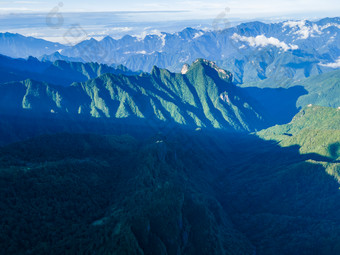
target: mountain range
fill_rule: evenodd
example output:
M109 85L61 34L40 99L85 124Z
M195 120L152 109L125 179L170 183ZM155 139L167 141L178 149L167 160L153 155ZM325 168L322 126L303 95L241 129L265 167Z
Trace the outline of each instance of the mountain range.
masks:
M3 115L10 116L51 116L55 118L80 118L88 120L95 119L108 121L121 120L154 126L166 126L181 125L192 129L199 128L215 128L233 131L255 131L277 124L283 124L289 122L300 109L310 104L335 107L340 105L338 94L340 86L339 69L293 82L284 88L239 85L235 84L232 73L218 67L214 62L198 58L192 65L184 64L180 73L174 73L166 69L162 69L155 66L150 73L134 72L123 66L112 67L104 64L75 62L60 60L54 62L40 61L33 57L26 59L14 59L0 55L0 65L2 74L0 78L1 98L0 108Z
M244 91L233 84L231 73L219 68L212 62L198 58L191 66L184 66L182 73L172 73L168 70L155 67L150 74L144 73L132 76L120 75L107 73L82 83L74 83L70 86L64 87L36 81L32 79L18 82L12 82L0 84L0 90L3 92L0 97L2 113L12 114L25 110L26 113L34 114L49 114L61 116L110 119L115 118L122 119L135 118L150 122L150 125L156 121L166 123L166 125L179 124L194 128L200 127L209 128L215 128L238 131L249 131L264 127L266 122L257 110L259 106ZM55 68L62 64L68 67L77 65L70 63L56 62L50 66ZM79 67L86 67L86 64L78 63ZM65 68L66 72L64 77L68 77L69 71Z
M336 108L322 107L313 105L309 105L303 108L292 120L290 123L283 125L278 125L261 131L257 133L260 137L269 140L275 140L279 142L281 146L285 146L286 147L294 145L299 145L301 154L308 153L315 153L332 159L335 161L340 161L340 144L339 140L340 134L339 130L340 124L340 108Z
M137 37L127 35L117 40L110 37L106 37L99 41L94 39L86 40L74 46L68 46L56 44L52 47L50 42L40 40L33 44L34 39L30 37L26 38L16 34L2 34L0 38L0 53L13 57L25 57L32 56L51 61L62 60L105 63L109 65L116 64L122 64L134 71L141 70L150 72L155 65L161 68L165 68L178 73L184 64L193 62L198 58L204 58L216 62L219 66L232 72L236 83L249 84L266 81L266 83L276 87L283 86L293 80L297 80L330 71L334 68L338 67L339 47L340 18L335 18L327 18L317 21L290 21L267 24L259 22L244 23L234 27L230 27L217 31L206 31L189 28L175 34L162 33ZM36 47L41 51L35 51Z
M246 23L218 31L207 31L188 28L178 33L160 33L143 37L127 36L117 40L107 37L100 41L91 39L72 46L51 43L43 40L6 33L0 35L0 84L0 253L8 255L70 254L203 255L209 254L256 255L327 255L340 254L340 192L340 119L339 18L327 18L317 21L290 21L267 24L259 22Z
M83 82L97 77L103 74L109 73L131 75L138 74L141 72L133 72L121 65L114 68L104 64L92 63L70 62L69 61L57 60L53 62L45 61L40 61L34 57L30 57L27 59L14 59L0 54L0 83L3 83L17 81L21 81L27 79L33 79L37 81L46 82L56 85L67 86L71 85L74 82Z
M10 33L6 32L7 33L0 33L0 54L9 56L15 58L27 58L31 56L36 57L41 56L45 54L52 54L57 51L66 47L58 43L50 42L42 39L38 39L33 37L26 37L22 35Z
M307 107L302 110L291 123L258 133L270 141L263 140L253 135L203 130L177 130L170 134L154 134L148 138L137 139L127 135L122 136L62 133L45 135L5 146L0 148L0 206L2 213L0 220L0 249L7 254L80 254L89 253L109 254L113 252L119 254L259 254L263 255L278 254L338 254L340 237L339 197L339 145L333 143L340 140L335 134L329 141L322 139L334 132L339 135L339 110L320 107ZM270 139L282 137L287 137L283 148ZM313 142L308 130L320 135ZM314 147L316 140L322 147ZM296 146L297 141L303 147Z

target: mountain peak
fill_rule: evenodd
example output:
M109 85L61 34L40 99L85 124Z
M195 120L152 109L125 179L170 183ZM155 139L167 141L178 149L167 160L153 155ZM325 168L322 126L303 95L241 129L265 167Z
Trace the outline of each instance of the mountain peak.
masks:
M102 42L109 41L110 42L115 41L111 36L106 36L101 40Z
M190 27L188 27L184 29L180 32L179 33L180 36L185 39L191 39L195 37L195 34L199 32L199 30L194 29Z
M200 58L196 60L190 68L191 69L195 68L197 66L204 66L213 69L217 72L218 72L219 76L224 79L228 79L231 83L232 79L232 74L229 72L217 66L215 62ZM184 66L183 67L184 69Z
M7 38L11 37L15 37L18 36L16 37L22 36L16 33L4 32L6 33L0 33L2 36L6 38L7 36Z

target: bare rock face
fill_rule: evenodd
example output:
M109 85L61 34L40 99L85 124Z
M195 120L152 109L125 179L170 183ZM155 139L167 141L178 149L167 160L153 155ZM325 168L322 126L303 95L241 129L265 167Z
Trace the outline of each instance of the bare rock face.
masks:
M208 66L216 71L222 79L229 80L227 81L232 82L233 77L231 73L217 66L217 64L215 62L200 58L196 60L193 65L198 64L202 64ZM184 69L184 66L183 67ZM183 72L183 69L182 70Z
M187 73L190 67L188 64L184 64L181 71L181 75L182 73L183 75Z

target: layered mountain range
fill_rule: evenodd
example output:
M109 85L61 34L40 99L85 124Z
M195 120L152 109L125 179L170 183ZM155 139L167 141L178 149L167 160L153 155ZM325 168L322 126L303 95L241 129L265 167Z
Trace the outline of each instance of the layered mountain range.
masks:
M74 46L67 46L29 37L4 33L0 38L0 71L0 253L11 255L34 254L127 254L187 255L208 254L263 255L340 254L340 192L340 121L339 18L328 18L318 21L291 21L268 24L253 22L218 31L203 31L189 28L174 34L163 33L141 37L126 36L118 40L107 37L100 41L91 39Z
M74 83L70 86L64 87L28 79L24 81L0 84L1 96L1 107L2 113L12 114L23 111L32 115L41 114L51 114L59 116L112 119L121 118L126 119L135 118L153 123L163 121L166 125L179 124L194 128L198 127L215 128L238 131L250 131L264 127L266 122L260 112L260 108L257 102L248 96L247 93L233 84L231 73L219 68L212 62L198 58L191 66L184 66L182 73L173 73L165 69L154 68L150 74L144 73L132 76L112 74L108 73L82 83ZM51 65L54 69L59 65L74 66L78 65L70 63L55 62ZM92 65L77 63L84 68Z
M233 131L256 131L277 124L283 124L290 121L300 108L312 104L324 106L338 107L340 103L338 95L340 86L339 70L333 71L301 80L292 82L284 88L269 88L239 86L234 83L232 73L220 68L213 62L199 58L190 65L184 64L179 74L154 66L150 73L134 72L121 65L115 68L104 64L75 62L60 60L54 62L40 61L33 57L26 59L14 59L4 56L0 56L1 76L0 75L1 101L0 107L2 115L11 116L25 115L30 116L49 116L55 118L77 118L89 120L94 119L109 121L120 120L145 125L171 127L176 124L193 129L198 128L215 128Z
M57 60L53 62L46 61L42 62L32 56L27 59L14 59L0 54L0 83L3 83L17 81L21 81L27 79L33 79L37 81L47 82L55 85L68 86L75 82L83 82L97 77L103 74L109 73L131 75L138 74L141 72L133 72L121 65L114 68L104 64L92 63L70 62L61 60Z
M265 141L255 136L218 131L196 130L178 130L171 134L155 134L147 139L137 139L127 135L117 137L89 134L68 134L44 135L0 148L0 206L2 213L0 220L0 249L7 254L80 254L84 253L117 254L233 254L237 255L304 254L330 255L339 253L340 229L339 202L339 132L340 110L318 107L308 107L301 110L291 123L257 133L261 138L280 140L283 147L272 141Z
M0 38L0 53L13 57L25 57L32 56L51 61L63 60L105 63L109 65L116 64L122 64L135 71L140 70L150 72L154 65L174 71L179 72L184 63L190 63L199 58L204 58L215 62L223 68L232 71L236 83L251 83L263 81L274 86L283 86L292 80L297 80L332 70L339 66L338 58L340 54L339 44L340 18L326 18L318 21L289 21L269 24L258 22L245 23L234 27L228 27L219 31L206 31L189 28L175 34L161 33L139 37L127 35L117 40L110 37L106 37L99 41L94 39L86 40L74 46L67 46L31 38L25 38L20 35L8 34L2 34Z

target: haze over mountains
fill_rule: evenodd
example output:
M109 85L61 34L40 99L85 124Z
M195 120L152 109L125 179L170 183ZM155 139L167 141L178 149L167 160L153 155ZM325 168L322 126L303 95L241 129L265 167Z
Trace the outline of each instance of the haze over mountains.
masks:
M154 65L174 71L179 71L184 63L190 63L199 58L204 58L216 62L220 67L233 72L235 81L239 83L247 83L268 80L268 83L285 83L291 79L296 80L329 71L338 66L340 18L326 18L314 22L302 20L298 21L290 21L268 24L257 22L246 23L233 27L228 27L219 31L205 31L189 28L177 33L160 33L139 38L127 35L118 40L107 37L100 41L93 39L84 41L74 46L66 46L58 44L53 44L32 38L24 38L20 35L2 34L0 42L0 53L13 57L24 57L33 56L52 61L59 59L70 60L81 60L85 62L96 62L108 64L122 64L134 71L141 70L150 72Z

